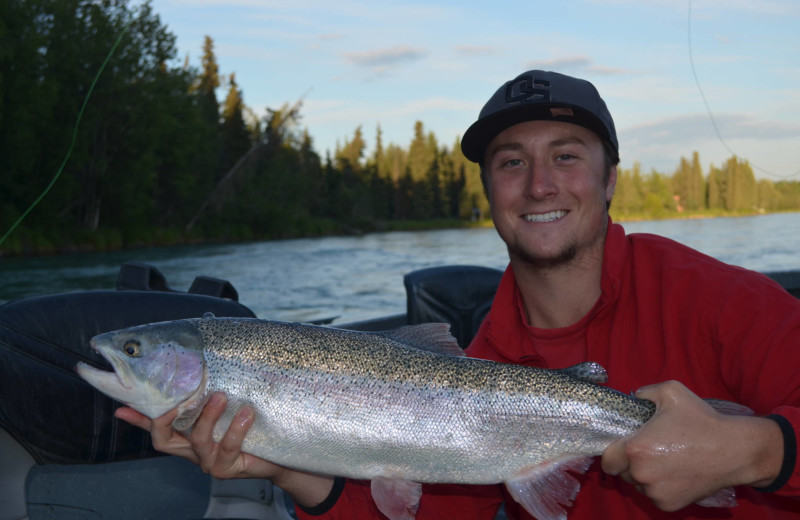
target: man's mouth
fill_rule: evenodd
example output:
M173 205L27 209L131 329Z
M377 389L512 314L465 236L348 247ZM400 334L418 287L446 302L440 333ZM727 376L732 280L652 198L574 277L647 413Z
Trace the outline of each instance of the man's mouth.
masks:
M564 210L556 210L558 211L547 212L549 213L528 214L524 215L524 219L530 222L537 223L545 223L557 221L567 215L568 212Z

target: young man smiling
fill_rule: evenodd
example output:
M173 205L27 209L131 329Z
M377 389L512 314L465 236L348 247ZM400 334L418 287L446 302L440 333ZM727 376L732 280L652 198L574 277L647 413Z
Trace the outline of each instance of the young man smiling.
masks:
M800 515L800 471L796 463L796 442L800 419L800 303L763 275L728 265L662 237L627 234L607 216L617 179L618 145L613 120L593 84L553 72L533 70L524 73L501 86L465 134L461 146L467 158L480 164L494 224L508 248L510 263L500 283L491 310L467 351L469 356L546 368L562 368L591 359L607 368L610 387L626 392L639 388L637 395L658 405L655 416L632 437L612 444L581 479L581 490L568 512L569 518L680 518L789 519ZM192 459L218 478L268 477L295 497L301 518L380 518L365 483L295 472L240 452L241 440L254 419L251 410L242 410L219 445L213 442L210 431L226 405L223 397L215 396L205 409L189 440L169 428L174 411L153 422L124 407L117 415L152 432L155 448ZM504 500L509 518L531 518L500 486L425 486L416 518L491 520ZM747 404L757 416L721 415L699 397L721 399ZM734 485L740 505L732 508L706 508L693 504Z
M600 138L592 131L575 124L557 121L529 121L514 125L498 134L488 146L483 163L483 177L495 227L507 246L511 266L521 287L535 287L535 291L522 291L529 324L545 328L557 328L575 323L589 311L599 295L600 268L602 264L603 248L608 222L607 205L613 195L616 182L616 166L605 171L603 158L604 150Z

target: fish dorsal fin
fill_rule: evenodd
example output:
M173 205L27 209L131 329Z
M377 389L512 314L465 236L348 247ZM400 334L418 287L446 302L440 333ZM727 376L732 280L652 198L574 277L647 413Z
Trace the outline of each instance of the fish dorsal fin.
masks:
M558 461L547 461L530 469L522 474L504 483L512 497L523 506L525 510L539 520L567 520L567 515L562 505L571 506L580 488L580 483L569 471L584 474L593 461L591 457L567 459Z
M423 324L411 325L405 326L389 331L382 333L386 336L416 349L445 355L462 357L466 355L450 332L450 324L444 323L425 323Z
M560 369L560 371L578 379L593 383L606 383L608 379L605 368L596 362L584 362L566 368Z

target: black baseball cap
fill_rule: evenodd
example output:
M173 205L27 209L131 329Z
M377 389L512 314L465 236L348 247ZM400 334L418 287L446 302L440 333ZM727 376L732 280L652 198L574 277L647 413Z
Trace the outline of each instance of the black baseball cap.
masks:
M592 83L581 79L550 71L532 70L523 73L501 86L483 107L476 122L467 129L461 141L462 152L471 162L482 163L487 147L494 137L507 128L522 122L534 120L550 120L567 122L583 126L593 131L612 146L618 162L618 143L614 123L605 103Z

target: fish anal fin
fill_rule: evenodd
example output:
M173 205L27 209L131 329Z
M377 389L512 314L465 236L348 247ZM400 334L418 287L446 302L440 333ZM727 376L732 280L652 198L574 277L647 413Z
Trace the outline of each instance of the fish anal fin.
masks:
M505 482L507 488L512 497L524 507L526 511L539 520L566 520L567 516L563 506L571 506L580 488L580 483L570 471L583 474L592 463L592 457L582 457L555 461L548 461L529 469L524 473Z
M461 357L465 356L463 349L460 348L457 341L450 332L452 325L445 323L425 323L419 324L403 326L393 330L381 333L390 338L416 349L440 354Z
M722 489L713 495L710 496L696 502L698 505L706 507L728 507L728 508L737 506L736 495L734 488L729 487Z
M376 477L371 482L371 494L379 510L391 520L414 520L422 493L421 484L411 481L381 477Z

